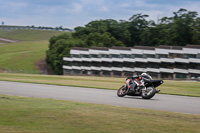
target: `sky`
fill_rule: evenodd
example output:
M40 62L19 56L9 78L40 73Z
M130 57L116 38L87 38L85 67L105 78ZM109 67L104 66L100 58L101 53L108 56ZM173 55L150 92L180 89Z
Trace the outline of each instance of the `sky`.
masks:
M173 12L177 12L181 8L187 9L189 11L196 11L200 15L200 0L0 0L0 24L4 23L6 25L29 26L38 26L57 27L61 26L64 28L68 28L72 29L78 26L84 26L90 22L95 20L106 19L124 20L128 21L132 15L140 13L149 15L148 20L154 20L156 23L159 18L165 17L169 17L173 16Z

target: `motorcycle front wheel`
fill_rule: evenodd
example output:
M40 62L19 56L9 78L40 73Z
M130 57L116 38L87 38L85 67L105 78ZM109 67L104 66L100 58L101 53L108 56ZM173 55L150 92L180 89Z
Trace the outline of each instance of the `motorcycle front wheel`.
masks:
M117 90L117 95L120 97L124 97L128 92L128 88L125 86L121 86L123 87L119 88L118 92Z
M153 97L156 93L156 89L154 87L150 86L145 89L147 90L143 90L141 95L143 99L149 99Z

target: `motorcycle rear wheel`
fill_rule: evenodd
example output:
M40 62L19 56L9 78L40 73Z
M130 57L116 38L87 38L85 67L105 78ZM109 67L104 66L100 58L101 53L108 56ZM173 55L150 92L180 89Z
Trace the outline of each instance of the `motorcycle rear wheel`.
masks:
M156 89L154 87L150 86L145 89L147 90L142 91L142 94L141 95L143 99L149 99L153 97L156 93Z
M117 92L117 95L120 97L124 97L126 94L127 96L128 90L129 89L125 87L127 86L123 86L120 88L119 89Z

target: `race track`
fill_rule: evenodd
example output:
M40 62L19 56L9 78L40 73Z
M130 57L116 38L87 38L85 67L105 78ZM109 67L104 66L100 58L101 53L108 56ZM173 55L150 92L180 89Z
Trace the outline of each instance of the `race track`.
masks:
M96 89L77 87L62 86L50 85L38 84L24 83L14 82L0 81L0 94L10 95L23 96L31 97L46 98L50 98L60 100L66 100L82 102L101 104L119 106L132 107L137 108L150 109L166 111L183 113L196 114L200 114L200 98L198 97L190 97L182 96L168 95L156 94L153 98L149 100L145 100L140 97L130 97L132 96L118 97L116 94L117 90L110 90Z

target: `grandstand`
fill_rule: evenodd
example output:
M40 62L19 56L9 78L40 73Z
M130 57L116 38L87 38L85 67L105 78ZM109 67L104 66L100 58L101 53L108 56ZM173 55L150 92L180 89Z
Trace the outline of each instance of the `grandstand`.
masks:
M149 47L145 46L125 47L99 48L101 47L85 48L81 48L75 47L70 50L70 57L64 57L63 59L66 65L63 65L63 70L65 75L86 75L107 76L124 77L131 76L137 74L141 74L142 72L146 72L150 74L153 78L172 79L196 79L200 78L200 45L186 45L185 47L175 46L167 46Z

